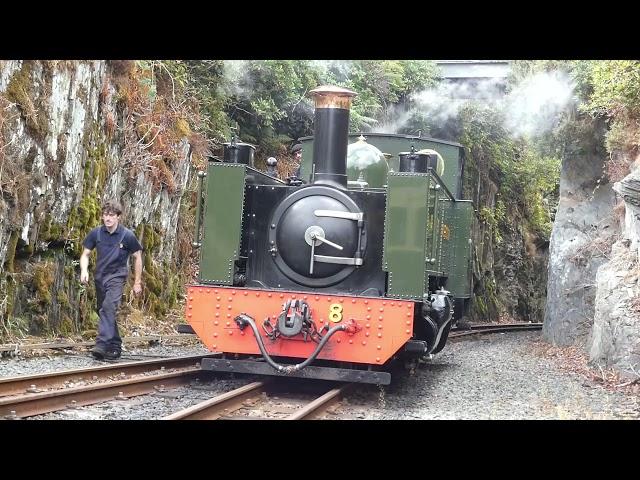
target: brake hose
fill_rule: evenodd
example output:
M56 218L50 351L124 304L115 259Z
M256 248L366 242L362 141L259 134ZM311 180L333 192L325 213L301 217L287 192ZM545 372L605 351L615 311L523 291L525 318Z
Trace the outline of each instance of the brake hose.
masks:
M316 347L314 351L306 360L301 363L293 365L284 365L276 363L269 355L266 350L260 334L253 318L245 314L240 314L234 319L242 332L247 325L251 327L262 355L269 364L278 371L286 374L298 371L309 365L317 356L332 335L339 331L344 331L350 328L346 325L339 325L334 327L329 330Z

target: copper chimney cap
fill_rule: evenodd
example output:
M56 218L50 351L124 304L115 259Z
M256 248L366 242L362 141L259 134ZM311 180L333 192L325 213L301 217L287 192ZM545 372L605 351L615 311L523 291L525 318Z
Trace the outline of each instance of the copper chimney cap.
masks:
M308 92L315 97L315 108L339 108L349 110L351 105L351 99L357 95L357 93L345 88L329 85L325 85L316 88Z

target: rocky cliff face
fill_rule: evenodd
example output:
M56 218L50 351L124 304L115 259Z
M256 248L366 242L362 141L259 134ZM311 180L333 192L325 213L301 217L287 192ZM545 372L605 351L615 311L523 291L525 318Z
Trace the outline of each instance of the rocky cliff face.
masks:
M497 225L480 212L494 212L500 193L500 182L491 166L491 159L472 150L465 167L465 198L473 200L476 211L476 219L472 229L473 249L474 247L473 282L474 288L473 307L470 312L470 319L477 322L497 321L501 318L539 322L543 320L547 277L548 244L534 240L531 234L523 226L524 222L516 218L507 218L509 225ZM501 241L497 244L493 231L500 228Z
M560 201L551 239L549 267L548 295L543 333L548 340L559 345L579 345L588 350L591 362L598 365L615 367L622 375L637 378L640 373L640 293L638 285L640 250L640 173L637 169L621 181L611 184L604 173L608 156L602 144L604 129L601 124L588 135L577 138L571 153L564 158L561 178Z
M588 342L588 347L591 361L600 365L613 366L624 376L637 379L640 375L640 290L638 286L640 266L640 172L637 168L621 181L614 184L613 190L620 195L625 208L625 214L621 238L613 246L609 261L598 269L595 283L597 290L593 326Z
M614 192L603 174L606 153L602 144L603 130L599 128L585 133L576 139L563 160L560 183L560 199L550 241L549 273L543 333L548 340L555 344L564 345L578 344L585 345L593 323L596 294L596 275L599 267L608 261L611 247L618 233L618 224L614 210L616 203Z
M95 327L96 316L91 310L94 297L93 286L84 287L78 284L78 262L82 241L89 230L100 223L100 203L109 198L119 199L125 207L123 223L137 233L145 248L145 294L141 306L157 313L176 300L178 280L167 267L176 256L182 201L190 170L190 147L184 138L175 142L175 157L169 160L148 150L152 136L162 130L162 125L145 137L136 121L141 115L129 100L133 91L124 84L132 80L105 61L2 61L0 65L0 264L0 312L4 328L0 335L17 331L37 333L68 333L91 330ZM120 89L114 83L120 78Z
M515 228L505 236L502 243L499 247L494 266L496 282L500 286L499 297L504 310L508 317L521 321L541 322L544 316L548 255L548 243L534 240L529 233L519 228Z

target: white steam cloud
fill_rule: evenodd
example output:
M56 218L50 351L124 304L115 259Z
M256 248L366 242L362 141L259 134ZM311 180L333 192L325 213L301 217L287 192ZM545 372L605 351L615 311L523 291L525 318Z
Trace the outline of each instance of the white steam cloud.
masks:
M540 136L552 130L559 120L562 114L574 100L573 93L575 85L567 75L559 71L538 73L526 79L509 93L505 94L505 82L501 79L489 79L477 81L451 82L444 81L437 86L412 95L414 107L410 111L396 109L389 112L391 119L386 121L381 127L382 133L397 133L413 116L418 115L430 119L431 123L442 124L458 116L460 109L471 102L488 105L502 111L504 118L504 127L514 138Z
M225 87L233 94L239 97L248 97L252 86L248 74L248 60L225 60L223 63L223 74L225 81Z
M377 132L386 133L398 133L413 117L418 116L429 119L431 124L442 124L458 116L460 109L471 102L487 105L500 110L504 118L504 127L514 138L539 136L551 131L557 124L562 114L574 101L573 93L575 85L566 73L558 71L538 73L524 80L511 91L505 95L505 79L500 78L471 81L442 81L437 86L412 95L413 106L411 110L401 107L394 107L386 112L386 121L372 128ZM227 87L233 94L246 97L253 87L247 74L248 61L244 60L224 61L224 72ZM311 66L318 69L325 79L329 71L338 82L349 78L353 65L353 61L339 60L310 61Z
M574 100L573 93L576 84L563 72L554 71L539 73L526 79L513 90L505 99L505 126L515 137L528 137L539 136L550 131L557 123L562 113Z
M398 133L402 127L404 127L409 120L415 115L416 111L415 109L409 110L403 109L400 107L393 107L389 110L388 115L389 119L385 121L378 126L375 127L371 130L381 133Z
M471 82L442 82L435 87L420 92L411 96L414 106L411 110L400 111L396 109L390 111L390 120L385 121L381 128L383 133L397 133L413 116L418 115L430 119L432 123L443 123L456 117L462 107L471 101L498 102L503 95L504 83L499 79L489 79Z

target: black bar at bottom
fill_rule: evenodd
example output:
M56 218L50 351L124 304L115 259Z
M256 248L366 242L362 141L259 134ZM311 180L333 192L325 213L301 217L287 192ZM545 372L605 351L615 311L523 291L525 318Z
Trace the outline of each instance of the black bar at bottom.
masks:
M195 332L190 324L177 324L176 329L177 333L182 334L195 334Z
M287 377L306 378L347 382L386 385L390 384L391 377L390 373L385 372L325 367L308 366L300 370L289 374L285 374L277 371L267 363L249 360L231 360L208 358L204 358L201 362L201 369L205 370L262 375L268 375L280 377Z

